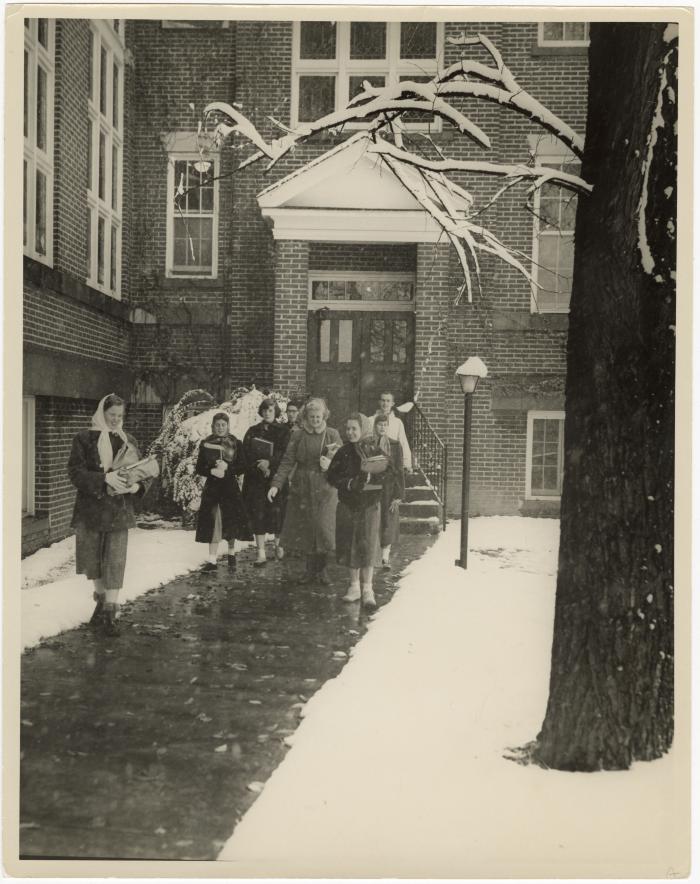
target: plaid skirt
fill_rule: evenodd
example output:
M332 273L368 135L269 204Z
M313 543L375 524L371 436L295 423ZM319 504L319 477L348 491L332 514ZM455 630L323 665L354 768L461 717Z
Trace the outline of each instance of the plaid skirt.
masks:
M83 574L90 580L102 580L105 589L121 589L123 585L128 541L128 529L105 532L95 531L83 526L76 526L76 574Z

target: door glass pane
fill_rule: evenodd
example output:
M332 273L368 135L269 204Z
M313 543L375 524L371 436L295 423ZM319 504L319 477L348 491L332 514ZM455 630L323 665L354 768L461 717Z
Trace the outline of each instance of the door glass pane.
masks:
M42 18L38 18L38 41L43 47L48 49L49 35L49 24L48 19Z
M100 55L100 89L99 102L100 112L106 116L107 112L107 54L105 48L101 46Z
M104 132L100 132L99 139L98 173L98 195L100 199L104 200L105 196L106 172L106 137Z
M117 287L117 228L113 226L111 227L110 248L110 287L112 291L116 291Z
M380 283L372 280L363 280L361 284L362 300L367 301L375 301L380 299Z
M384 362L385 320L372 319L370 322L370 361L373 363L379 363Z
M345 285L344 281L329 281L328 285L329 299L334 300L345 300Z
M41 66L37 66L37 98L36 121L36 144L39 149L46 151L47 145L47 73Z
M331 320L321 320L319 324L319 362L326 363L330 362L330 344Z
M382 22L352 22L350 37L350 59L386 59L386 24Z
M104 284L105 274L105 219L99 216L98 221L97 252L97 279L99 284Z
M336 37L335 22L307 22L301 21L300 26L300 59L331 59L336 57Z
M28 138L29 130L29 102L30 98L29 93L29 54L25 49L24 54L24 117L24 136ZM28 21L25 18L25 23Z
M334 111L335 103L335 75L325 76L299 76L299 122L311 122Z
M35 248L36 252L42 255L46 255L47 188L46 176L38 169L36 175L35 225Z
M352 362L352 346L353 320L340 320L338 326L339 331L338 342L338 362L343 363L348 363Z
M437 51L436 43L437 31L437 26L435 22L402 22L401 27L400 50L401 59L431 59L436 57Z
M395 363L404 364L407 360L407 332L408 324L406 320L397 320L393 322L392 349L392 361Z

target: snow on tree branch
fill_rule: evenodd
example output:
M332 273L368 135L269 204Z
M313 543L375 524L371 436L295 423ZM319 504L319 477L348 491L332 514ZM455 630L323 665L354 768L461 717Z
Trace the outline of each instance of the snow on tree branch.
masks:
M471 272L479 278L478 252L493 254L513 267L536 288L537 284L526 267L531 259L510 248L485 227L472 220L486 209L473 210L474 197L448 175L462 173L502 177L507 183L487 205L492 205L513 183L529 182L529 193L547 184L565 188L575 193L590 193L592 187L578 175L530 163L499 163L477 160L450 159L428 138L439 159L406 148L407 135L402 118L405 113L424 115L429 124L437 115L485 150L491 149L490 136L455 104L468 97L493 102L526 117L559 140L577 157L583 153L583 138L520 86L493 43L482 33L468 38L466 34L447 42L467 48L479 46L486 50L493 64L465 58L440 70L429 82L405 81L375 87L365 80L361 91L342 108L291 129L277 124L285 134L267 141L239 107L216 100L204 109L205 122L214 121L214 141L217 146L236 135L251 143L257 149L237 166L238 171L265 158L268 170L293 149L317 133L342 130L345 124L363 122L368 151L376 155L446 234L455 249L463 271L467 293L472 298Z

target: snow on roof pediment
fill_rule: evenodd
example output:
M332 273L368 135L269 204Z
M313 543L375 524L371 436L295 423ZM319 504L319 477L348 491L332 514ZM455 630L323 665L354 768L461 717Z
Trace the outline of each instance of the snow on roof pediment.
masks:
M301 208L415 211L421 209L419 204L378 155L368 151L371 141L365 133L358 133L346 141L303 166L257 194L260 209Z

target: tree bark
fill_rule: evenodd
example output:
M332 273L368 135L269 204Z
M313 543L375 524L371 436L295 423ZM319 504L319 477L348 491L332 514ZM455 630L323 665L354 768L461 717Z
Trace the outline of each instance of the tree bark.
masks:
M582 176L595 186L592 195L579 197L567 360L565 464L549 702L534 752L535 760L551 768L579 771L628 768L634 760L654 760L669 749L673 736L673 551L675 284L677 39L663 23L604 23L591 25L588 122Z

